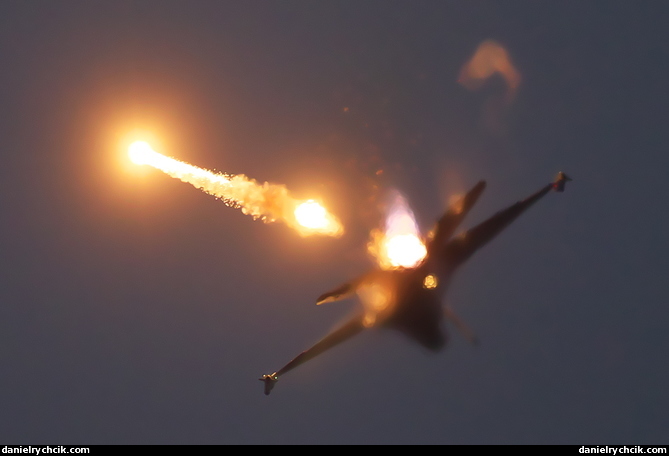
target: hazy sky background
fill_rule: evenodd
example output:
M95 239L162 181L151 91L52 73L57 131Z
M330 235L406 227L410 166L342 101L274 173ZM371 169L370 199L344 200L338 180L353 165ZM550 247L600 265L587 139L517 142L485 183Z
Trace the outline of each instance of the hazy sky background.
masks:
M4 444L432 444L666 444L669 433L669 309L667 96L669 7L663 2L592 2L370 1L226 1L0 2L0 441ZM447 300L480 336L481 346L472 348L456 331L445 351L433 355L394 331L368 331L281 378L271 397L263 396L259 375L274 371L325 334L358 304L351 300L316 308L317 295L372 266L364 245L379 219L374 202L381 189L396 187L407 195L424 232L446 207L449 197L486 178L489 187L465 222L464 229L545 185L562 169L575 179L564 194L550 194L466 264L454 281ZM319 197L343 220L348 230L344 238L302 238L284 225L262 223L161 172L129 165L125 152L129 135L137 130L151 134L157 150L196 165L286 185L299 198ZM505 46L522 78L512 105L495 104L505 87L500 77L474 92L457 83L459 71L481 42L490 38Z

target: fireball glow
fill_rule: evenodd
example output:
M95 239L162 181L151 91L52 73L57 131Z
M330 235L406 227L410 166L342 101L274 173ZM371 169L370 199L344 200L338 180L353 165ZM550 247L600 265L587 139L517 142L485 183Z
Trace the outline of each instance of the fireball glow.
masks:
M143 141L136 141L129 146L128 151L129 156L132 162L138 165L147 164L150 162L152 154L155 154L150 145Z
M377 320L377 316L389 307L393 305L394 299L394 290L385 283L365 283L357 289L357 293L365 310L363 321L364 327L373 327Z
M219 198L230 207L240 208L243 213L266 222L281 220L303 236L317 234L333 236L340 236L343 232L343 227L336 217L328 212L323 206L313 200L302 202L292 197L285 186L266 182L262 184L244 175L232 175L212 172L163 155L153 150L147 142L138 141L129 145L128 152L130 160L139 165L148 165L160 170L172 177L191 184L204 192Z
M309 200L297 206L294 213L297 220L300 224L306 228L315 229L322 229L328 226L329 222L327 216L327 212L323 206L313 200Z
M423 259L427 253L425 245L417 235L413 234L402 234L387 238L386 243L387 254L393 266L409 268L416 267Z
M427 254L427 249L420 235L413 213L405 199L400 193L395 193L392 203L387 215L385 231L374 230L371 234L372 238L368 246L369 251L376 259L382 269L415 268L422 262Z

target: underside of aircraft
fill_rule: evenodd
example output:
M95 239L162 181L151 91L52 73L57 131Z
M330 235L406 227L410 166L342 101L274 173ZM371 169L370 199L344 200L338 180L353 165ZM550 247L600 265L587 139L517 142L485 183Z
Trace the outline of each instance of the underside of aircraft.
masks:
M384 327L397 329L429 350L440 350L446 343L447 337L442 322L444 318L452 322L471 342L476 343L476 338L472 332L455 314L451 308L442 306L442 298L455 271L479 249L499 234L531 206L551 191L563 192L566 182L572 180L561 171L555 180L524 199L509 206L478 225L453 237L455 231L481 195L486 186L485 181L480 181L460 199L451 205L447 211L438 221L427 244L427 256L416 268L402 268L387 270L375 269L320 296L317 300L317 305L347 298L357 294L362 304L362 309L354 314L350 319L308 349L302 352L275 373L263 375L259 380L264 381L264 393L268 395L280 377L293 369L370 327Z

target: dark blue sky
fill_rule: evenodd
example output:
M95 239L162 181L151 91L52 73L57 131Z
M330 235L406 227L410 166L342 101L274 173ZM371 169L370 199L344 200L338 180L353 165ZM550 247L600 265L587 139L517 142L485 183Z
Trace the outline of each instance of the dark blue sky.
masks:
M0 339L0 441L7 444L99 443L228 444L467 443L666 444L669 426L668 233L667 8L662 2L309 1L189 2L4 2L0 2ZM486 178L489 187L464 224L468 227L549 182L560 169L575 179L564 194L550 194L460 270L447 299L480 336L481 347L471 347L456 332L444 353L430 354L395 332L369 331L283 377L272 396L264 397L258 376L276 369L323 335L357 305L353 300L316 308L317 295L372 266L364 250L370 228L375 228L374 187L396 187L406 193L425 232L446 206L449 196ZM260 223L183 183L151 170L136 171L127 165L122 143L136 129L154 133L164 153L200 166L287 185L299 197L322 197L349 229L343 239L301 238L283 225ZM513 105L498 112L501 129L491 130L485 112L504 85L496 78L476 93L456 83L460 68L485 39L494 39L506 47L523 78Z

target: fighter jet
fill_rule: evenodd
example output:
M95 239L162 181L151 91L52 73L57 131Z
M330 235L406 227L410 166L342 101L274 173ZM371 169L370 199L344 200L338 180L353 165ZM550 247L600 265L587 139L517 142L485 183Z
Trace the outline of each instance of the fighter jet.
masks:
M438 221L427 242L427 256L416 268L375 269L320 296L317 300L318 305L358 295L362 306L347 322L301 353L276 372L264 375L259 380L264 381L264 394L268 395L280 377L295 368L370 327L394 328L428 349L438 351L446 344L447 334L442 324L443 319L450 320L472 343L478 343L475 335L455 314L449 306L442 306L442 299L456 270L479 249L495 237L532 205L551 191L563 192L566 182L572 180L561 171L553 182L546 185L525 199L517 202L497 213L482 223L456 236L455 231L481 195L486 186L486 181L480 181L460 199L452 204L447 211Z

